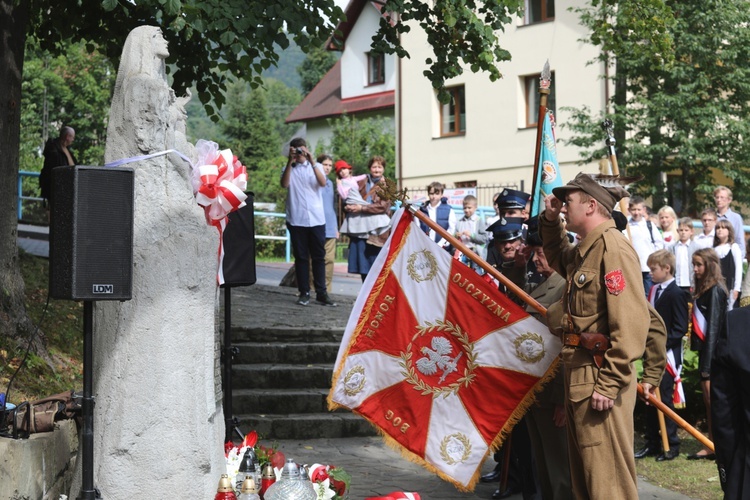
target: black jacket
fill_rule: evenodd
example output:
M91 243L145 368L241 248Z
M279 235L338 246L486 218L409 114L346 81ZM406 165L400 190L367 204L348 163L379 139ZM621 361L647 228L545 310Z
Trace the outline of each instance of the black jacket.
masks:
M688 306L690 299L689 293L680 288L673 280L662 292L655 304L655 308L663 320L667 329L667 334L666 349L674 349L675 361L678 365L682 363L682 339L687 331L689 318Z
M698 307L706 320L705 335L705 340L700 340L694 332L691 337L691 349L695 351L700 351L699 373L704 374L710 374L712 357L714 353L720 330L724 324L728 301L727 293L718 285L714 285L711 289L705 292L695 300L694 307Z

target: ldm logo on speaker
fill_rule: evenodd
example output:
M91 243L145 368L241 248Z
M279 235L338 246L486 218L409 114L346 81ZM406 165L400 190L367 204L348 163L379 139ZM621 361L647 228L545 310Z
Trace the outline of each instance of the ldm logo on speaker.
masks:
M95 294L113 294L114 292L114 286L111 284L94 284L93 287L92 293Z

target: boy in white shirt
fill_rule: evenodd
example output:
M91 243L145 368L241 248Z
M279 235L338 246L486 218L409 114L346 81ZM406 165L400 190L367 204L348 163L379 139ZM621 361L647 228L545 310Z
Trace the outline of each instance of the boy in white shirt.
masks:
M690 291L692 275L692 255L696 248L692 240L694 234L692 218L685 217L678 220L678 231L679 240L672 243L667 248L675 257L676 262L674 276L677 286L688 292Z
M485 245L487 241L487 234L485 230L484 225L480 218L476 213L477 207L477 200L475 196L471 195L466 195L463 200L463 204L464 216L456 222L456 226L455 237L457 238L470 249L479 255L480 257L485 258ZM478 266L466 256L462 256L461 261L476 270Z

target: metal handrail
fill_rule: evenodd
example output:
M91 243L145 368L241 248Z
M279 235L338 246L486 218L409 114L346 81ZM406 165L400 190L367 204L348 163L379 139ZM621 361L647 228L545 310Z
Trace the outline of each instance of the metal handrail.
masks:
M23 205L24 201L29 201L42 202L43 198L39 197L23 195L23 179L26 177L37 178L41 175L39 172L19 171L17 187L17 217L19 221L23 220ZM285 256L286 262L291 262L291 246L288 228L285 228L285 236L263 235L255 234L255 239L276 240L285 242ZM282 218L286 217L285 213L267 212L255 212L254 215L258 216Z

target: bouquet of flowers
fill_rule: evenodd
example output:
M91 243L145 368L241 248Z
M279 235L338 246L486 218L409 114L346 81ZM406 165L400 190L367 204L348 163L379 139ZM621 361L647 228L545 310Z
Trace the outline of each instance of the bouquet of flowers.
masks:
M230 441L225 444L225 453L227 468L227 474L234 485L240 464L248 448L252 447L261 466L267 462L271 463L275 470L280 471L286 460L283 452L277 450L275 446L268 447L258 444L258 435L256 431L252 431L246 435L242 443L238 446Z
M351 480L351 476L341 468L330 465L313 464L309 469L309 476L312 483L318 496L316 500L344 500L350 485Z

